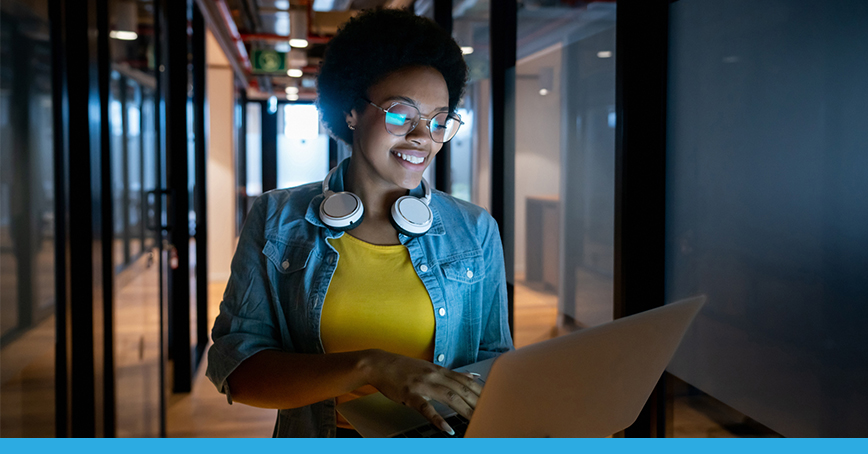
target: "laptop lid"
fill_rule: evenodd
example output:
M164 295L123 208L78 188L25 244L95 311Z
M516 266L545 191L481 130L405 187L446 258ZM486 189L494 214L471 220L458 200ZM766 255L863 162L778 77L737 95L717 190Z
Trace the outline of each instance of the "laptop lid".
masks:
M466 437L605 437L624 429L634 421L675 352L688 327L706 299L701 296L684 300L608 323L528 346L503 354L494 361L490 360L466 366L456 370L482 373L485 385L466 433ZM363 437L389 437L429 422L414 410L394 402L378 393L338 405L337 410ZM445 418L456 413L444 405L435 402L435 407Z
M466 437L605 437L625 429L635 421L657 382L673 356L687 329L705 301L705 297L701 296L670 304L598 326L529 346L504 354L495 361L466 433Z

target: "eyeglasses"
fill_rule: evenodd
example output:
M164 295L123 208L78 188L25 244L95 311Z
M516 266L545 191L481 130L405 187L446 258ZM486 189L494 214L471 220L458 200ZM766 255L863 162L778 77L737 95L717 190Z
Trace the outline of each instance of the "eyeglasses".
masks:
M415 106L401 102L393 102L389 107L384 109L366 98L361 98L385 113L385 128L391 134L397 136L404 136L412 132L421 120L426 120L429 133L433 141L439 143L446 143L455 136L460 126L464 123L458 115L445 112L440 112L429 118L422 117L419 111Z

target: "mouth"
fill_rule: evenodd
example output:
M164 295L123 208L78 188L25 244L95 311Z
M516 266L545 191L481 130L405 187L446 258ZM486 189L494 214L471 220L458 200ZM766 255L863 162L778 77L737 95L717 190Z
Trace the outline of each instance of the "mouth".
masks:
M392 150L392 155L398 158L404 163L410 164L414 166L420 166L424 164L427 158L427 155L417 152L413 152L406 150L401 151L399 150Z

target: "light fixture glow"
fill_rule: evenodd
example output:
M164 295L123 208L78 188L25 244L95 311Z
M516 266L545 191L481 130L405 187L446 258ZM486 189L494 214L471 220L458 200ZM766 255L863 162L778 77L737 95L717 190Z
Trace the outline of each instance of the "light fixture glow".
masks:
M612 56L612 52L610 51L600 51L597 53L597 57L600 58L609 58Z
M126 40L128 41L137 39L137 33L132 31L124 31L114 30L109 33L110 38L121 40Z
M539 90L539 94L543 96L546 96L548 94L548 90L544 88L543 88Z
M299 48L304 48L308 47L309 43L306 39L290 39L288 44L292 47Z
M290 101L297 101L299 98L298 94L288 94L287 96L287 100Z
M290 4L289 0L275 0L274 2L274 6L276 9L283 10L288 10L290 6Z
M288 86L285 88L285 92L289 95L291 95L298 94L299 90L298 87L292 86Z
M467 55L472 54L474 51L473 47L469 46L462 46L461 48L462 54Z
M303 76L303 71L300 69L289 69L287 73L289 77L294 77L298 78Z

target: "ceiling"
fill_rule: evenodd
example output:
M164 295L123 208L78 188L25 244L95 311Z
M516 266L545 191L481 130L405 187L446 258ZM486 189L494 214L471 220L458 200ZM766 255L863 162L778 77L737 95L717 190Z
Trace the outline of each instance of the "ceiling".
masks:
M270 97L274 95L281 99L308 101L315 99L315 75L328 41L343 23L361 10L378 7L395 8L418 8L434 1L406 0L212 0L204 3L215 3L223 16L227 14L233 23L228 24L228 18L223 18L228 34L236 39L225 37L234 42L235 46L229 46L240 60L246 77L248 97L253 99ZM264 73L253 69L250 59L260 54L264 49L285 53L286 69ZM301 39L307 41L306 47L295 41L290 44L290 39ZM295 70L292 78L288 73L289 69ZM221 8L219 3L224 3L225 9Z

